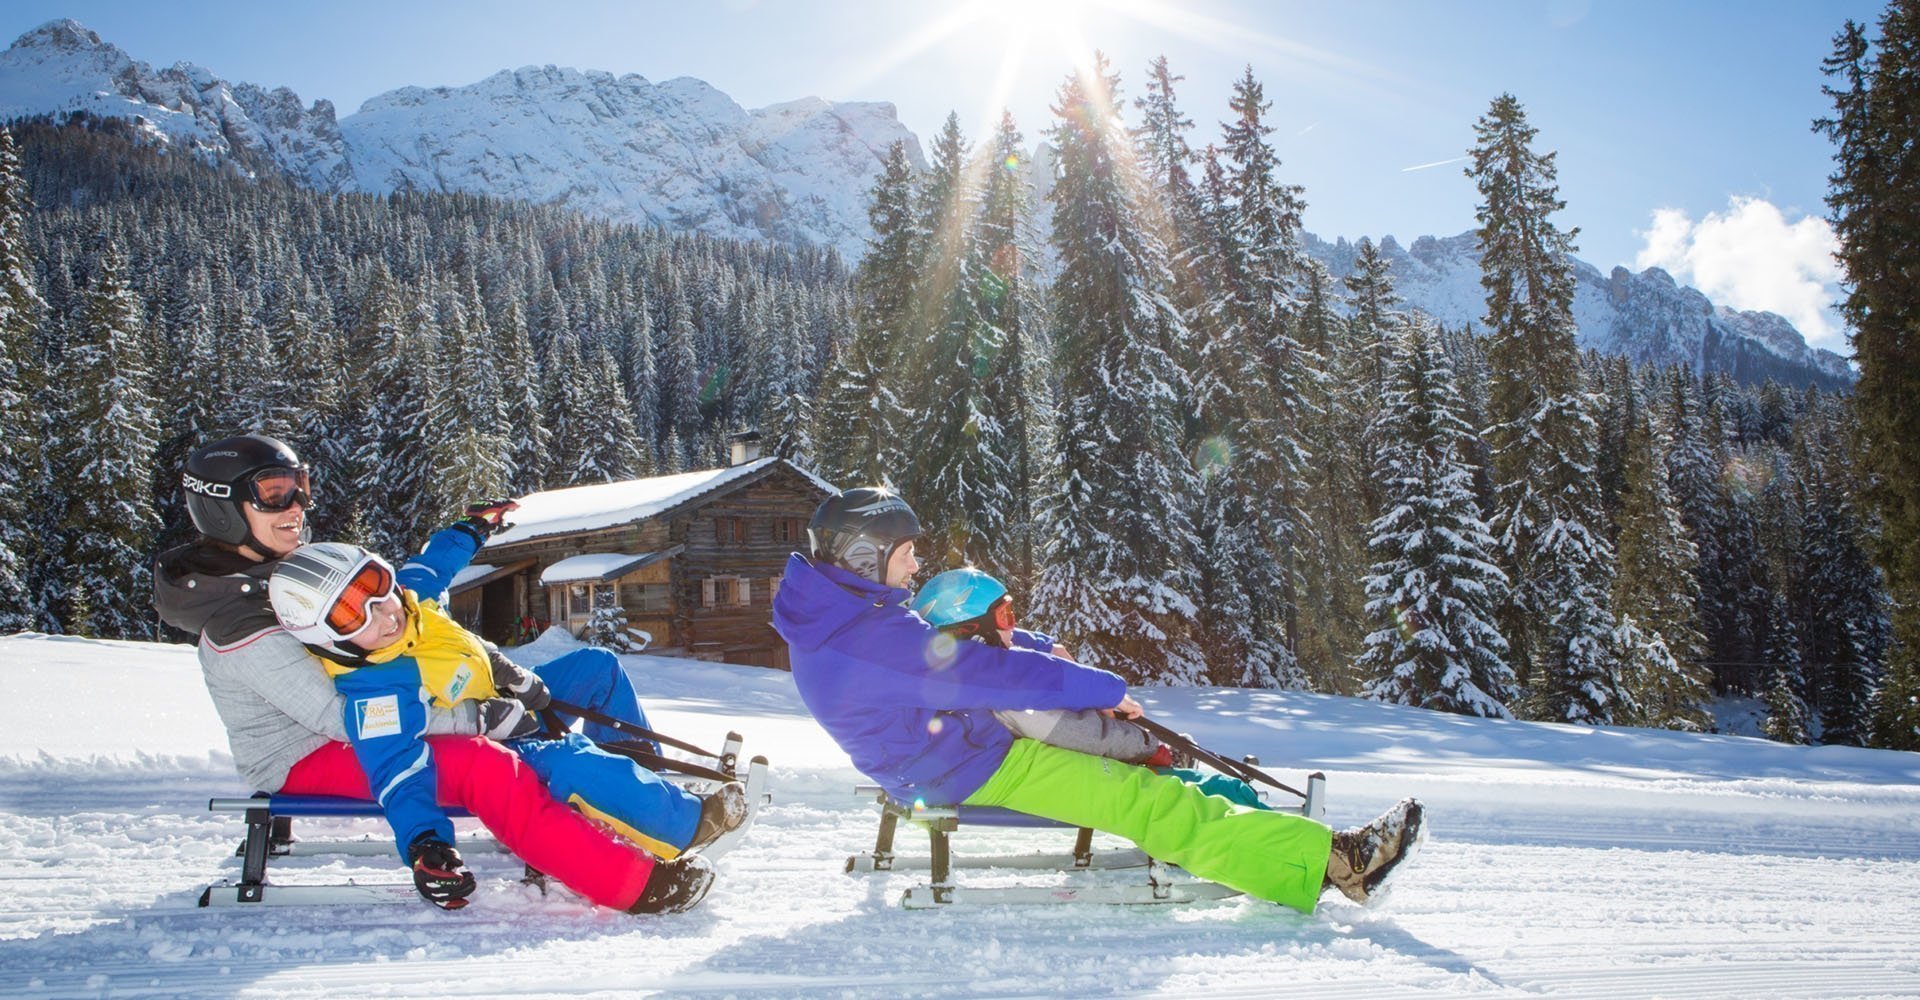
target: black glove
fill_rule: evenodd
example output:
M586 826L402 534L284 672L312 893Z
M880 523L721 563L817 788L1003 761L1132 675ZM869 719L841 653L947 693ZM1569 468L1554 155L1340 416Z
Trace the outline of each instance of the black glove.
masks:
M498 691L510 695L531 711L538 711L546 708L552 700L544 682L531 671L513 662L496 648L490 648L489 653L492 671L493 684Z
M482 735L494 740L502 741L533 735L541 729L541 723L521 702L512 698L492 698L479 702L479 721Z
M513 526L503 520L506 512L519 508L518 502L512 499L497 499L469 503L465 508L463 516L455 521L453 526L466 530L483 543L492 535L506 530Z
M408 846L415 888L428 901L444 909L458 909L467 905L467 897L476 889L476 880L454 847L439 840L430 833L417 838Z

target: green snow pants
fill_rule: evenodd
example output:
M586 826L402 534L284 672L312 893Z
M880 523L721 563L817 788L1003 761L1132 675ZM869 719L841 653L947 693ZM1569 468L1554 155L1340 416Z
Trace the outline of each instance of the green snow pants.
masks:
M1063 749L1028 739L1016 739L1001 766L964 804L1003 807L1128 838L1154 858L1176 864L1195 875L1310 914L1321 892L1331 844L1331 828L1293 813L1264 811L1234 804L1173 777L1158 775L1149 769Z

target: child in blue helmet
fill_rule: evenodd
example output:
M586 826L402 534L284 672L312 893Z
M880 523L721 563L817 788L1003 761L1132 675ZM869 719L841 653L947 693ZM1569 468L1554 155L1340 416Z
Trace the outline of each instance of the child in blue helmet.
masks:
M1250 785L1234 777L1175 767L1173 750L1139 726L1100 710L1026 710L996 710L992 714L1015 735L1073 751L1144 766L1199 786L1205 793L1222 796L1237 804L1269 809ZM968 567L939 573L920 588L912 603L913 610L929 623L956 640L969 639L1002 648L1031 649L1070 659L1068 652L1048 635L1017 628L1010 595L1002 582L978 569Z

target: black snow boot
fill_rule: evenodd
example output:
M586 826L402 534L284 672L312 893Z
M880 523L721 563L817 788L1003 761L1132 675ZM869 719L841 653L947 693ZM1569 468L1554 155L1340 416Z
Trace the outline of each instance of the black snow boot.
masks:
M1374 903L1383 897L1388 881L1416 851L1425 838L1424 809L1416 799L1406 798L1375 820L1363 826L1334 833L1323 887L1335 887L1349 899L1362 904Z
M656 863L639 899L627 909L629 913L640 914L680 913L692 908L702 900L709 890L714 878L714 871L710 862L697 855L684 855L673 861Z
M749 812L744 783L732 781L723 784L703 800L699 819L693 839L683 853L694 853L709 845L721 835L738 827L746 820Z

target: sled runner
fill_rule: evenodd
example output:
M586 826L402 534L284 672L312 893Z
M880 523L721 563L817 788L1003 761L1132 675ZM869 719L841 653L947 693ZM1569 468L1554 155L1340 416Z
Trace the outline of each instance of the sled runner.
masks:
M1239 896L1240 892L1212 882L1173 878L1172 869L1134 848L1095 851L1092 844L1093 830L1003 808L979 806L918 806L893 800L877 785L856 786L855 795L874 802L881 814L874 850L847 858L844 870L850 874L899 871L929 871L928 882L905 891L901 905L912 910L958 904L1050 903L1083 902L1118 904L1182 903ZM962 827L999 827L1076 830L1071 852L955 856L951 840ZM1121 869L1144 869L1145 880L1129 884L1082 884L969 888L954 884L954 869L1004 869L1072 872ZM895 833L902 818L927 828L931 848L928 857L901 857L894 852ZM1324 774L1311 773L1300 807L1287 809L1311 818L1324 817Z
M208 809L215 813L243 813L247 835L235 854L242 859L240 880L225 879L203 890L199 906L413 903L420 898L411 881L386 883L286 884L269 880L268 863L274 858L320 856L394 857L391 838L373 836L356 839L295 839L291 826L293 817L382 818L382 808L373 801L325 796L257 793L250 798L211 798ZM681 773L664 775L699 795L707 792L728 776L745 783L748 818L698 852L711 860L731 851L746 835L762 805L769 801L767 759L757 755L742 768L738 760L743 737L731 731L711 766L685 765ZM462 838L459 847L463 854L506 853L504 848L489 837ZM647 753L656 769L664 771L676 762ZM466 810L448 806L447 814L455 818L471 817ZM620 744L607 748L626 753ZM626 754L639 758L644 750Z

